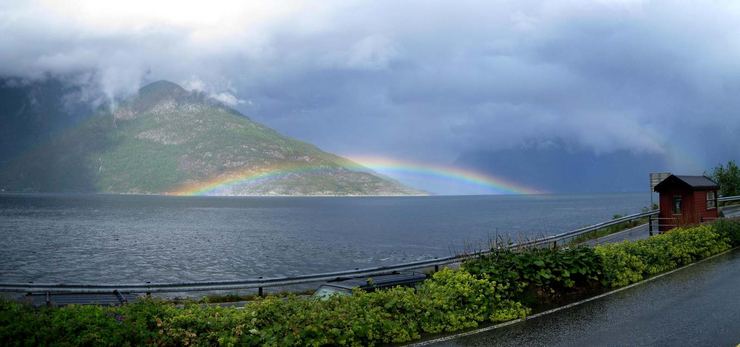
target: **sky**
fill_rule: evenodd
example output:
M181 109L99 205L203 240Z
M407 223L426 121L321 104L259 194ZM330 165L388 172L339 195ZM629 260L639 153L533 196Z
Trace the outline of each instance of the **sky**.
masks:
M54 76L89 89L90 94L112 99L128 96L148 82L165 79L208 93L254 119L287 134L341 155L387 157L446 166L467 151L512 149L518 146L556 142L599 154L623 151L665 155L672 170L697 171L740 156L740 39L740 1L641 1L637 0L543 1L379 1L218 1L27 1L5 0L0 3L0 75L36 80Z

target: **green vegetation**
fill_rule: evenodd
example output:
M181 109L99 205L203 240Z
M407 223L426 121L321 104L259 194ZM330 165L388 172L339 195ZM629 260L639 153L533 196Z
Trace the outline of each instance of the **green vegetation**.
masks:
M509 298L529 304L534 304L559 300L562 296L573 290L592 287L598 281L601 271L599 258L591 248L583 247L566 249L545 249L535 248L518 251L506 250L495 250L491 254L463 263L463 269L479 277L488 278L498 283L504 284L510 289L507 293Z
M739 244L738 229L740 225L737 221L720 220L712 225L702 225L686 228L677 228L665 233L643 240L596 246L594 251L602 258L603 268L602 284L609 287L619 287L640 281L648 277L691 263L695 261L726 250Z
M731 196L740 195L740 170L734 160L729 160L726 167L720 164L712 170L711 177L720 185L720 194L724 196Z
M740 220L720 220L712 224L678 229L645 240L600 246L594 248L498 250L487 256L465 262L460 270L442 269L416 289L399 287L370 293L356 290L352 296L334 296L324 301L289 296L285 299L272 296L257 300L241 309L190 303L181 308L171 303L149 299L119 307L69 306L58 308L34 308L15 302L0 301L0 344L9 346L22 345L158 345L162 346L205 345L289 346L294 345L346 345L355 346L400 343L418 339L423 335L451 332L518 318L531 312L522 302L537 304L557 299L565 293L623 286L721 252L740 244Z
M733 218L729 219L722 219L716 220L713 224L714 230L720 235L724 238L726 238L733 247L737 247L740 246L740 218Z
M77 191L119 193L162 193L173 192L185 186L246 172L256 173L281 168L316 168L318 172L295 172L256 184L237 187L227 195L398 195L419 193L398 183L362 170L348 160L323 151L312 145L282 135L199 93L191 93L170 82L157 82L141 89L137 95L123 101L112 111L107 108L101 109L96 116L61 134L9 164L0 171L0 187L8 191L39 191L44 192Z
M182 298L178 297L167 301L177 304L208 304L231 303L245 301L254 301L260 299L259 294L255 293L248 294L228 293L226 294L209 295L196 298ZM271 297L284 298L292 295L297 296L308 296L314 293L314 290L306 290L302 291L281 291L267 294Z
M445 269L437 273L417 289L399 288L369 293L357 290L353 296L334 296L325 301L299 299L293 296L285 300L272 297L256 301L240 310L191 304L182 309L160 301L148 300L119 307L108 308L85 306L71 306L55 309L32 309L17 303L0 302L0 342L4 345L131 345L150 344L170 346L191 345L260 345L277 346L300 345L367 345L402 342L418 339L422 333L440 333L475 327L482 323L511 320L525 315L528 311L520 304L501 296L508 289L500 284L464 272Z

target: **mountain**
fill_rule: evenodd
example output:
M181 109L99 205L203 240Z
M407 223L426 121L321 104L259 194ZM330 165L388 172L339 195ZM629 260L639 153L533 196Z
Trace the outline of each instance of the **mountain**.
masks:
M81 88L51 77L38 81L33 82L11 77L0 77L0 133L0 166L14 157L41 141L47 141L54 133L78 123L92 114L93 107L89 107L89 103L82 101L86 96Z
M473 151L464 153L457 158L455 165L490 173L523 185L555 193L627 192L649 191L649 173L666 171L667 165L666 160L659 154L636 153L628 151L620 151L598 154L588 150L571 148L564 144L556 142L552 145L544 147L533 146L492 151Z
M404 195L421 193L387 178L382 177L346 159L323 151L314 146L285 136L248 118L202 93L188 91L171 82L159 81L141 88L138 94L120 102L116 107L102 107L95 115L28 151L0 168L0 188L9 191L58 192L91 192L157 194L193 191L203 187L216 186L212 193L219 195ZM263 176L268 178L250 180L245 178ZM228 185L218 185L219 182L233 182Z

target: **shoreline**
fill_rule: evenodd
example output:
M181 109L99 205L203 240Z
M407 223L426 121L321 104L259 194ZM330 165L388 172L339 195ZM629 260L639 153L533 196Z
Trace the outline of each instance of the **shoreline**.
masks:
M160 193L124 193L102 192L32 192L0 191L0 196L130 196L153 197L198 198L269 198L273 197L278 198L323 198L321 197L334 198L350 197L357 198L393 198L397 197L401 198L408 197L470 197L543 197L566 196L620 195L625 194L641 194L646 193L641 191L631 192L600 192L578 193L548 193L526 194L432 194L400 194L396 195L388 194L369 195L353 194L347 194L283 195L279 194L261 195L183 195Z
M284 197L304 197L308 198L319 197L415 197L438 196L455 196L453 195L417 194L390 195L390 194L367 195L353 194L329 194L323 195L319 194L313 195L283 195L279 194L259 195L185 195L161 193L122 193L100 192L18 192L2 191L0 195L13 196L67 196L131 196L154 197L173 197L180 198L197 197L206 198L210 197L217 198L241 198ZM500 194L503 195L516 195L514 194ZM468 195L472 197L477 195ZM479 195L483 197L488 195ZM469 196L467 195L459 195L462 196Z

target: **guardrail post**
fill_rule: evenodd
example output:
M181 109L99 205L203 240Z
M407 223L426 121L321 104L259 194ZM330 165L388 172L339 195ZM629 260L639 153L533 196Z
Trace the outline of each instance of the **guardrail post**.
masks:
M149 297L151 297L151 292L149 286L147 286L146 296ZM147 285L151 283L150 281L146 281L146 283Z
M261 285L259 288L258 286L258 296L260 297L264 297L264 293L263 288ZM260 276L259 279L261 279L264 277Z
M649 235L652 236L653 236L653 226L652 222L653 220L652 215L651 215L647 217L649 217L649 224L648 222L649 230Z
M113 292L114 294L122 305L127 303L127 300L116 288Z

